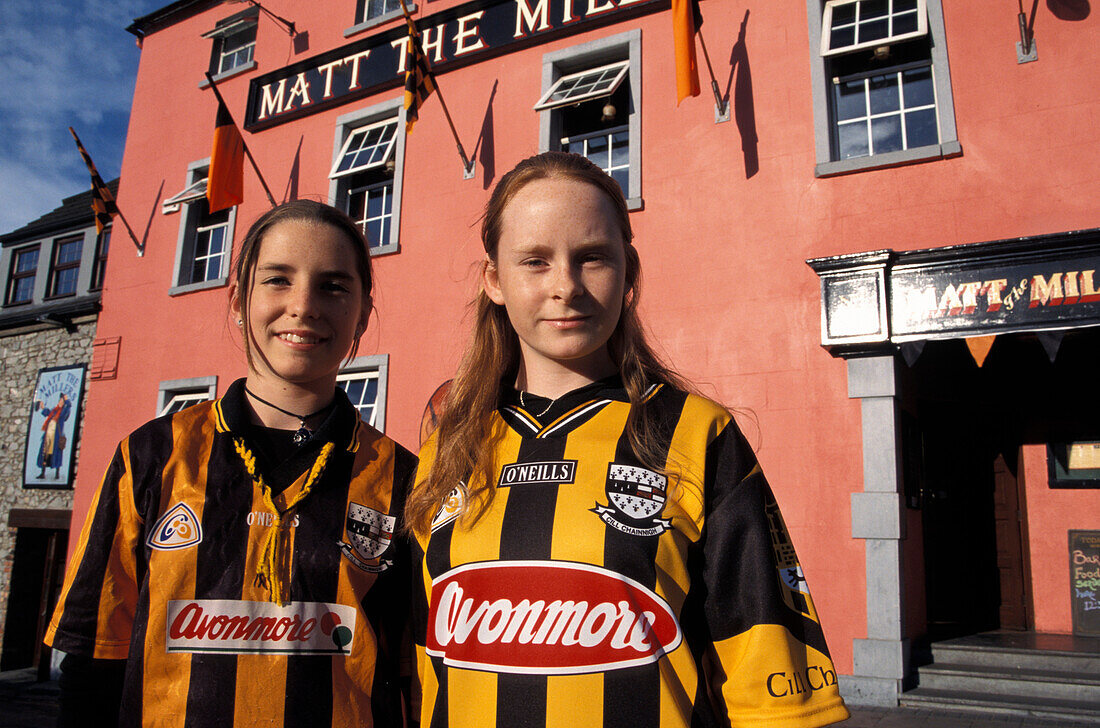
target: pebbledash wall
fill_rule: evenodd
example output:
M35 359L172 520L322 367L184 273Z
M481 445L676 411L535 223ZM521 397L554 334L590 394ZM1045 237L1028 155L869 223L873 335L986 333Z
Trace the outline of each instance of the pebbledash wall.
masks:
M477 167L466 177L438 97L429 98L412 133L405 135L401 85L403 22L397 2L267 0L259 9L195 0L181 0L133 23L143 47L123 162L119 204L130 219L149 220L144 257L122 244L111 251L112 284L104 293L98 337L112 341L117 377L92 383L73 512L79 524L118 439L160 411L220 393L244 371L242 351L227 317L229 251L269 204L256 173L246 168L243 204L211 216L202 199L217 104L203 73L211 72L276 200L297 196L332 201L362 220L375 248L376 312L345 382L378 427L415 450L424 404L455 368L469 329L466 305L476 289L478 217L493 184L518 161L543 149L579 149L602 163L625 188L644 270L642 315L671 363L715 398L735 408L781 504L816 601L845 693L858 702L894 703L913 677L912 647L945 629L925 578L952 529L933 519L943 483L931 482L954 458L934 435L950 431L962 415L937 409L934 393L963 375L985 381L1017 344L1030 353L1038 331L1066 337L1057 362L1088 357L1097 317L1014 324L982 320L960 330L933 309L916 311L917 324L903 331L886 282L935 264L954 294L987 297L952 268L952 256L969 255L980 270L1003 264L1000 253L1036 236L1086 271L1089 231L1100 227L1099 38L1097 12L1052 0L1034 11L1034 42L1022 49L1015 7L990 0L894 0L892 26L854 22L876 3L702 0L702 30L725 109L717 109L701 52L702 94L676 105L670 6L665 0L422 0L413 8L457 132ZM1026 487L1030 538L1026 629L1071 632L1065 544L1068 529L1100 529L1097 489L1051 490L1045 480L1045 429L1035 426L1012 441L1010 469ZM999 336L983 368L965 354L964 337ZM556 84L579 78L594 82L591 97ZM947 619L953 629L979 628L987 616ZM1062 439L1100 441L1087 428L1057 433ZM1051 415L1034 406L1026 418L1042 426ZM969 391L955 387L960 412ZM1038 363L1028 377L1050 377Z

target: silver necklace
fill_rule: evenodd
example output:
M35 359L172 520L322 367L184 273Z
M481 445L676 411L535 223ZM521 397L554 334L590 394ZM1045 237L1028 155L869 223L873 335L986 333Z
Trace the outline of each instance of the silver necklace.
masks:
M332 401L324 407L310 414L302 415L286 410L268 401L261 398L246 387L244 387L244 391L254 399L286 415L299 419L300 423L300 427L293 433L292 440L296 446L300 446L312 438L314 432L306 426L306 421L314 417L323 413L331 407L333 403Z
M535 417L539 418L546 414L549 410L556 402L556 397L555 399L551 399L549 403L543 411L536 414ZM520 398L521 404L526 410L528 407L525 402L524 397L525 392L520 390Z

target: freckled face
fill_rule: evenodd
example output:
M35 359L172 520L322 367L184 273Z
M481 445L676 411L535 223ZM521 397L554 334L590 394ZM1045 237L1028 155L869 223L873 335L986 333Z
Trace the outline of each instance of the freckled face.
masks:
M489 299L505 307L519 340L527 377L564 368L594 381L616 371L606 345L621 316L625 285L625 249L613 204L599 187L575 179L555 177L530 181L515 194L503 212L496 260L488 262L483 283Z
M353 243L339 230L331 225L287 219L269 229L260 242L246 312L252 337L251 344L255 368L250 371L250 386L254 377L275 384L292 384L309 389L330 390L343 359L367 322L371 302L357 273ZM232 298L234 313L241 316L239 293L235 291Z

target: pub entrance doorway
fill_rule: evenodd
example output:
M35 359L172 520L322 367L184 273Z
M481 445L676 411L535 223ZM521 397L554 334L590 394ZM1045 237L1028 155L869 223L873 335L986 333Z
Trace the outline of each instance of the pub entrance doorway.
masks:
M906 371L903 390L905 467L907 503L919 508L922 536L927 637L932 641L992 630L1026 630L1034 627L1028 552L1027 500L1020 449L1023 444L1100 439L1096 374L1100 353L1100 331L1084 328L1055 335L1015 334L998 336L980 368L963 340L927 341L917 360Z

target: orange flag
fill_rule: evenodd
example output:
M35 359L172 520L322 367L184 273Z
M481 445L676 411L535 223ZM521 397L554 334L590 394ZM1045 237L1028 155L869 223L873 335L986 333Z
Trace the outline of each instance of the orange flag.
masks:
M694 37L700 20L696 4L697 0L672 0L672 12L677 91L677 104L688 96L697 96L700 92Z
M240 204L243 200L243 181L244 141L227 108L219 98L219 104L213 141L206 193L211 213Z

